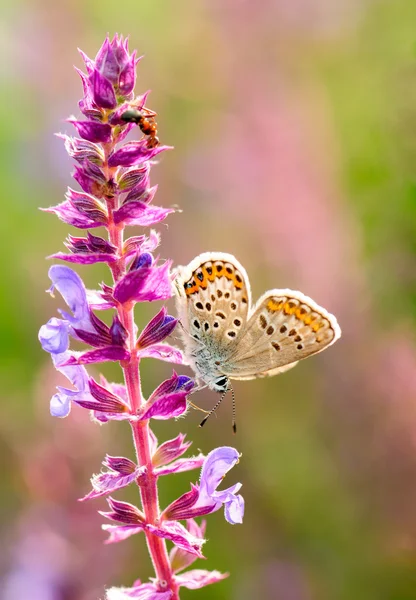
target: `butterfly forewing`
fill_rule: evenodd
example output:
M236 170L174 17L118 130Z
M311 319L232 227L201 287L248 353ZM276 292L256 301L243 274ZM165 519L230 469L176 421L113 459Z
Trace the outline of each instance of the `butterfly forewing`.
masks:
M336 318L303 294L290 290L272 290L262 296L250 315L248 322L237 346L224 364L222 370L228 377L247 379L276 374L293 366L299 361L321 351L333 343L341 334Z
M179 268L176 280L176 285L179 298L178 306L182 325L187 334L184 338L185 343L188 347L192 346L196 351L201 345L212 348L213 360L222 359L228 352L227 347L236 345L246 325L248 312L250 304L250 291L247 275L244 269L233 256L221 253L207 253L198 257L187 266Z

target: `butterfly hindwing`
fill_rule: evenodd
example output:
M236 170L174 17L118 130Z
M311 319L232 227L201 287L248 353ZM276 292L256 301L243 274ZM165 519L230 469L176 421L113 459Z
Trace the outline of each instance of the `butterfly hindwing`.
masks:
M312 300L299 292L290 290L271 290L261 297L251 312L245 329L237 347L223 366L223 373L234 379L248 379L276 374L292 367L300 360L322 351L336 341L341 334L336 318Z

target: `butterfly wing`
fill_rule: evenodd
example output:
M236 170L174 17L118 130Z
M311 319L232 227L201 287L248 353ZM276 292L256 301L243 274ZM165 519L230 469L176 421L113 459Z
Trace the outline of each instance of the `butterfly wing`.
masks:
M300 360L322 351L336 341L341 334L336 318L309 298L299 292L290 290L270 290L261 297L249 315L249 320L238 345L222 367L224 374L234 379L249 379L274 375L292 368Z
M228 352L227 348L231 345L236 344L246 324L248 312L251 305L251 294L248 278L245 270L239 262L230 254L210 252L196 257L187 267L178 267L175 279L175 287L179 317L183 328L183 338L187 357L195 355L202 347L206 348L213 361L222 359Z

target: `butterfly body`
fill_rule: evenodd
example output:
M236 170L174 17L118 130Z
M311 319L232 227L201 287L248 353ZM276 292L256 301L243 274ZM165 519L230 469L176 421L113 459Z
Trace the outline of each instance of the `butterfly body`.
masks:
M197 257L187 266L178 268L175 280L175 287L179 317L182 324L186 358L198 377L210 388L219 392L226 392L231 378L244 380L274 375L285 371L296 365L298 361L321 351L336 341L340 336L341 332L335 317L302 293L286 289L274 289L267 292L252 306L250 285L246 271L233 255L209 251Z

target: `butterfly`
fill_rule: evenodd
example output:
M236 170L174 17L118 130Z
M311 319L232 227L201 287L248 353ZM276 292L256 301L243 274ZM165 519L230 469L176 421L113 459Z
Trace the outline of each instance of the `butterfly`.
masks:
M211 389L222 394L222 398L203 421L201 427L208 417L217 407L230 387L230 379L243 380L272 376L287 371L296 365L298 361L320 352L334 343L342 333L335 317L302 293L287 289L273 289L264 293L252 307L250 283L246 271L233 255L219 252L207 252L198 256L186 266L177 267L174 283L179 320L182 326L185 357L199 379ZM235 431L235 419L233 413L233 427Z

